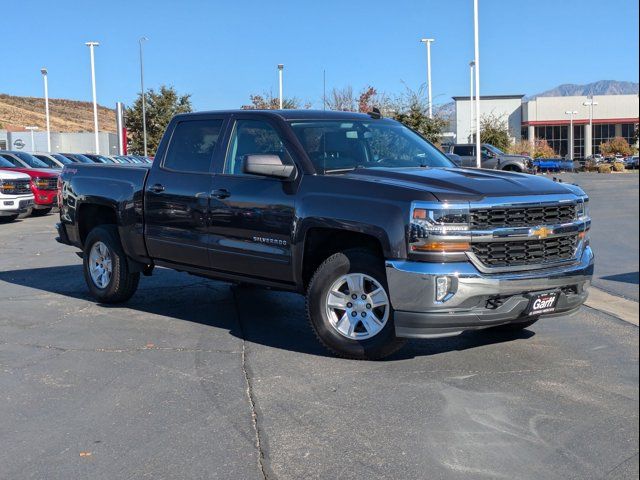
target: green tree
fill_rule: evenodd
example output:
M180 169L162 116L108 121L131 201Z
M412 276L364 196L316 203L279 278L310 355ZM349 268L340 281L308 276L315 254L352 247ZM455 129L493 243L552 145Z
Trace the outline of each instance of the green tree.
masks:
M189 94L181 95L171 86L162 85L159 90L149 89L146 94L146 121L148 154L154 157L160 141L169 122L174 115L193 111ZM136 154L143 154L144 150L143 139L142 108L142 97L140 93L131 107L126 109L126 125L129 136L129 152Z
M415 91L407 87L405 92L393 100L387 100L381 106L381 110L385 116L388 116L402 123L408 127L414 130L431 142L438 145L448 124L447 120L437 115L430 118L428 114L428 101L425 100L422 90Z
M488 114L481 117L481 130L480 134L481 142L490 144L504 151L508 150L511 144L511 138L510 140L508 125L504 118L493 114Z
M272 93L263 93L263 95L255 94L250 95L250 104L242 105L240 109L247 110L275 110L279 109L279 97L275 97ZM310 108L309 103L302 104L298 98L294 97L289 98L285 97L283 100L283 109L289 109Z

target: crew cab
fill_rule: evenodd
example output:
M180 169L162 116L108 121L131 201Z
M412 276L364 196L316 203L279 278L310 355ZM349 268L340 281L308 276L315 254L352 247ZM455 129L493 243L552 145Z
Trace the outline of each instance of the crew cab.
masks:
M33 207L33 195L30 188L30 177L26 174L4 170L0 170L0 223L7 223L16 220L20 214L28 214Z
M34 197L34 203L32 213L35 216L40 216L48 214L57 203L57 186L60 170L48 168L46 164L40 160L25 152L0 151L0 169L6 169L27 174L31 179L30 187Z
M141 274L150 276L157 265L209 278L261 285L307 295L307 317L320 342L336 355L359 359L380 359L399 349L406 338L432 338L492 327L514 331L528 327L541 317L575 312L585 300L593 271L593 255L589 242L588 197L579 187L521 173L456 167L443 153L410 129L377 113L368 114L304 110L232 111L182 114L171 119L152 165L75 164L62 169L58 241L82 250L84 276L90 293L101 303L123 303L135 293Z
M481 144L481 162L482 168L502 170L525 173L535 173L533 161L531 157L524 155L507 154L498 148L488 143ZM448 147L448 153L455 154L460 157L460 161L455 163L459 166L469 168L477 167L476 144L453 144Z

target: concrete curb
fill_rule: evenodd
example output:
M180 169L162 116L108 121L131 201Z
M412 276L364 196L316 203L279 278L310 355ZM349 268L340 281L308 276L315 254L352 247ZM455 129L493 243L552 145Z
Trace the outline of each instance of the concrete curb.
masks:
M585 304L589 307L616 317L634 325L639 327L639 303L631 300L616 296L594 287L590 287L589 296Z

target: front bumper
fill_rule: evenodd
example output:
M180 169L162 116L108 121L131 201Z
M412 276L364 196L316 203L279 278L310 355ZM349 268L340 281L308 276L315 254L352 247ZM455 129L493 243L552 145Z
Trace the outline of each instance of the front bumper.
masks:
M397 260L386 260L386 270L391 302L395 311L394 318L397 337L424 338L454 335L466 330L480 329L503 324L527 320L526 312L530 299L529 294L550 291L560 292L554 315L569 313L578 309L586 299L594 269L594 257L591 248L587 246L578 262L571 265L546 269L494 274L482 274L470 262L448 263L432 263ZM438 276L452 276L453 293L445 302L436 302L435 297L435 283Z
M32 189L34 196L34 201L35 203L34 208L39 209L51 208L52 207L57 206L57 190Z
M0 198L0 216L8 216L25 213L34 206L34 199L32 195L20 195L14 196L2 195Z

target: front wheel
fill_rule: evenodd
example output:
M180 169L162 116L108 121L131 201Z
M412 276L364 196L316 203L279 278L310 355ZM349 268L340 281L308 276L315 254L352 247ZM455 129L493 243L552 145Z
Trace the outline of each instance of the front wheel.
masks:
M0 223L9 223L14 221L17 219L19 215L17 214L13 215L5 216L0 216Z
M95 228L88 234L85 244L83 259L83 267L85 280L92 295L101 303L120 303L129 299L136 291L140 276L138 272L130 273L127 260L120 243L116 225L103 225Z
M311 326L320 342L335 355L353 359L380 359L390 355L402 347L404 341L396 337L391 304L382 260L366 250L354 249L337 253L326 259L317 269L309 285L307 293L307 315Z

